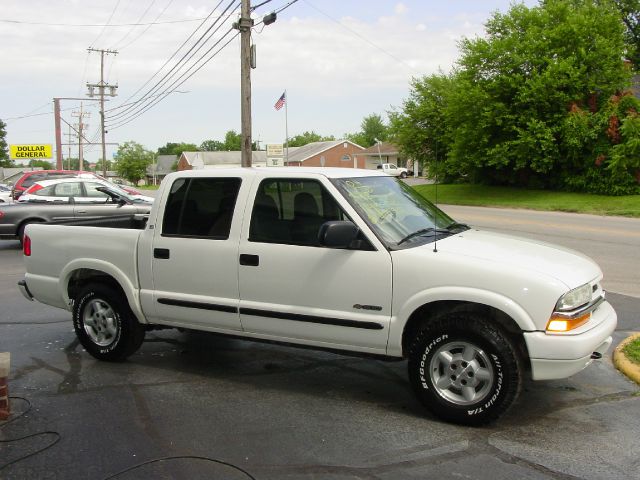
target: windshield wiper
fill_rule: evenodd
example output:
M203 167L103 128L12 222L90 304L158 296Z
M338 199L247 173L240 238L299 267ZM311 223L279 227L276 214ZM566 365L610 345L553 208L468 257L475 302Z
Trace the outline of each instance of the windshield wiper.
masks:
M396 245L400 245L405 242L409 240L418 236L421 236L429 234L434 235L442 233L448 234L452 232L446 229L437 229L432 227L426 228L420 229L406 236L399 241Z
M446 227L447 230L458 230L458 229L462 230L466 230L470 229L469 225L461 223L455 222L453 222Z

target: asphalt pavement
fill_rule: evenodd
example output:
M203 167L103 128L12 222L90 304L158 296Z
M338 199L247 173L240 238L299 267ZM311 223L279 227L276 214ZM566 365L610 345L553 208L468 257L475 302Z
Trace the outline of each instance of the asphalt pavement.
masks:
M13 414L8 422L0 423L0 479L122 479L155 478L198 479L514 479L640 479L640 394L637 386L615 371L609 355L567 380L527 383L517 403L505 417L489 427L471 428L446 424L423 410L409 389L405 362L387 362L285 346L244 341L207 334L169 330L149 333L140 351L121 365L95 361L77 344L68 312L25 300L14 287L25 272L17 242L0 242L0 350L13 353L10 380ZM610 291L608 297L620 316L615 345L632 331L640 331L640 298Z

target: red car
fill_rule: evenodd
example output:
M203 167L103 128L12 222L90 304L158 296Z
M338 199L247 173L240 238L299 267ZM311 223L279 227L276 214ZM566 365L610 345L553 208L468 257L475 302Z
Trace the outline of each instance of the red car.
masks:
M69 178L81 176L94 177L102 180L106 180L102 176L92 172L86 171L60 170L37 170L24 173L23 176L18 179L13 186L11 195L14 200L17 200L30 186L39 181L63 178ZM131 195L141 195L141 192L128 186L120 185L121 188Z

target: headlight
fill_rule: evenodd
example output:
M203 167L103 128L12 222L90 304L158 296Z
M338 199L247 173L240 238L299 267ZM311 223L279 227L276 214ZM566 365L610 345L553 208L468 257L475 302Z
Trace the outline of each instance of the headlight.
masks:
M592 288L590 284L585 284L570 291L563 295L558 301L554 310L562 312L574 310L589 303L592 295Z

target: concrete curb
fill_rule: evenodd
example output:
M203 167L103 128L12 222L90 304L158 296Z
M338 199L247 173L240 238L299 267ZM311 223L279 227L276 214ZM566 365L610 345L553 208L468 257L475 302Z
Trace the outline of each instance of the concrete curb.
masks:
M633 381L640 385L640 365L637 364L628 359L622 350L630 342L640 337L640 333L636 333L628 337L619 344L615 349L613 355L613 362L617 369Z

